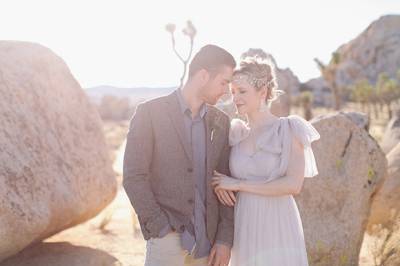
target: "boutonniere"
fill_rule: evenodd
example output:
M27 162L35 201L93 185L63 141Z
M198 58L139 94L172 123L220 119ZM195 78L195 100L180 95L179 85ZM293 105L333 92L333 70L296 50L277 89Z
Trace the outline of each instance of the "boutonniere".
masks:
M218 130L222 130L223 129L222 124L222 117L218 114L212 118L208 120L208 126L210 129L210 139L211 143L215 140L217 135L218 135Z

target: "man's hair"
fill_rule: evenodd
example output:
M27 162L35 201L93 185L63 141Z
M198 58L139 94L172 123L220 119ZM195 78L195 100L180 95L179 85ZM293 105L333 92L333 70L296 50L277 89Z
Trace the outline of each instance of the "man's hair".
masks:
M192 60L189 66L189 78L193 76L197 72L203 68L209 72L216 73L222 66L226 66L234 68L236 67L236 62L232 55L224 49L215 45L210 44L201 48L196 54Z

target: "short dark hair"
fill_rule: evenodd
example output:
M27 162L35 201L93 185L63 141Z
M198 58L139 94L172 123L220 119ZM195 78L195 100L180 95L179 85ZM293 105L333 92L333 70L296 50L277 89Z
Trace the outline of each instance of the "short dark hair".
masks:
M223 66L228 66L234 68L236 67L236 63L234 57L228 52L224 49L215 45L210 44L201 48L196 54L192 60L189 66L189 77L192 77L198 70L204 69L210 72L214 71Z

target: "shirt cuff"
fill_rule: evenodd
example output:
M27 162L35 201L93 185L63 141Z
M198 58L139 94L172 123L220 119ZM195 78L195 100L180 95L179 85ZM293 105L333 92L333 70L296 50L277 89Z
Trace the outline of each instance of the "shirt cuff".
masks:
M216 244L224 245L230 248L232 248L232 245L229 243L224 241L218 240L216 240L215 243Z
M168 223L166 226L162 228L158 236L159 238L163 238L165 236L169 233L172 232L172 229L170 225Z

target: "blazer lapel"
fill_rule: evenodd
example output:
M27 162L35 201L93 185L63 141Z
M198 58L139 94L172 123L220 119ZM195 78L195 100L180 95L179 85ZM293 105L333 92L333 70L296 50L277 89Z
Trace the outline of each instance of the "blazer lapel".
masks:
M213 157L215 147L214 142L215 144L217 130L216 129L217 127L215 123L216 114L215 114L213 109L209 108L205 118L206 122L206 145L207 143L206 150L206 155L207 167L208 171L212 171L212 163L214 159Z
M192 149L189 143L187 134L186 133L184 127L184 120L183 115L180 108L176 93L177 93L176 90L175 92L171 94L168 98L168 102L167 106L169 115L171 119L173 125L177 132L178 136L187 156L191 161L193 160L192 155Z

